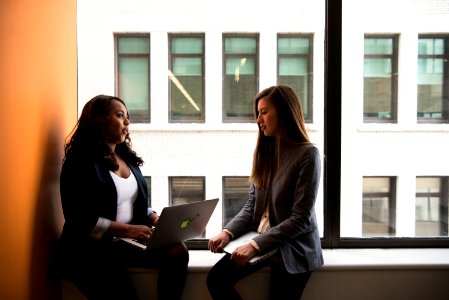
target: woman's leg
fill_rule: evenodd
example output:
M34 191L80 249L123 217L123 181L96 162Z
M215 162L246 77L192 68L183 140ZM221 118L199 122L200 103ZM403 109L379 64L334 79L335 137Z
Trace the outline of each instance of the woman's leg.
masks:
M254 265L238 266L230 259L230 254L227 254L215 264L209 272L207 278L207 286L210 294L214 300L240 300L242 299L234 286L238 281L268 264L268 260Z
M73 282L78 289L90 300L103 299L139 299L133 287L126 269L123 265L117 258L116 253L110 248L105 248L97 251L93 250L83 255L80 254L71 256L60 262L60 272L63 277Z
M288 273L283 265L278 263L273 263L271 267L270 284L270 300L276 300L280 299L287 300L297 300L301 299L302 294L308 281L310 277L312 272L307 272L303 273L293 274Z
M180 243L172 246L158 248L150 251L143 251L124 242L120 241L117 246L120 250L116 252L120 255L120 260L126 264L126 267L140 267L145 268L158 269L157 288L158 300L176 300L181 298L187 274L187 270L189 262L189 253L184 243Z
M189 254L186 246L182 243L171 246L158 248L150 251L142 251L142 250L124 243L123 243L122 247L125 247L126 257L128 267L142 267L158 269L157 290L159 300L172 300L181 299L187 274L189 258Z
M158 300L172 300L181 299L187 275L189 258L188 250L184 244L178 244L172 247L164 248L166 252L162 251L160 257L162 260L159 267L158 282L157 284L158 288Z

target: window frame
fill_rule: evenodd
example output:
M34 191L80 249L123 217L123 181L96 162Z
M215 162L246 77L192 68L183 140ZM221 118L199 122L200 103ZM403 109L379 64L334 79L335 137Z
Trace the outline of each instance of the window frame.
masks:
M388 238L396 236L396 177L388 176L364 176L363 179L377 178L382 179L388 179L388 192L382 192L378 191L374 192L367 192L363 191L362 201L366 201L365 198L388 198L388 234ZM362 228L364 223L362 219ZM363 230L362 233L363 236Z
M423 58L441 58L445 62L444 66L443 77L442 106L443 114L442 118L434 119L430 118L418 117L418 110L419 100L417 97L417 122L420 124L427 124L431 123L436 124L449 123L449 61L449 34L418 34L418 41L421 39L444 39L444 54L440 55L428 55L418 54L418 59ZM417 85L417 91L418 89L418 83Z
M147 106L148 110L148 114L144 116L140 116L136 113L132 113L133 117L132 121L136 123L151 123L151 37L150 33L114 33L114 41L115 57L114 61L115 93L118 97L121 97L120 87L119 80L119 61L120 57L146 57L148 60L148 80L147 84L148 92ZM149 47L149 51L146 55L142 53L140 54L119 54L119 38L148 38ZM126 99L123 99L125 102L126 104Z
M324 120L324 152L323 173L324 179L323 183L324 189L324 230L321 242L323 248L437 248L449 248L449 237L433 238L423 238L419 237L407 238L396 237L363 239L359 238L341 238L340 234L341 186L341 167L342 105L342 22L342 0L325 0L326 3L324 57L325 62L324 81Z
M438 211L439 217L439 233L441 237L448 236L448 228L447 223L444 228L444 220L448 221L449 191L449 176L418 176L417 179L422 178L429 178L438 179L440 183L440 187L438 192L415 192L415 202L417 197L438 197L439 201L439 207ZM417 221L415 217L415 227Z
M226 87L226 64L227 58L232 57L239 57L243 54L226 54L225 43L226 38L254 38L256 43L256 53L251 56L254 57L255 66L255 76L256 92L254 95L258 92L259 88L259 62L260 56L259 41L260 37L259 33L223 33L222 36L222 123L250 123L254 122L253 110L250 112L252 116L244 117L239 116L237 117L227 117L226 100L226 95L227 95L225 87Z
M277 83L280 84L280 76L279 71L280 63L280 58L306 58L308 62L307 79L307 99L303 99L300 96L301 103L307 103L307 107L303 107L303 111L306 112L305 115L307 117L304 118L306 123L313 123L313 56L314 48L313 50L314 40L314 35L311 33L278 33L277 36ZM280 54L278 50L279 40L281 38L307 38L309 41L309 54Z
M168 78L168 123L204 123L205 121L205 56L205 33L169 33L168 36L168 66L170 71L174 70L173 69L173 64L174 58L201 58L201 91L202 97L200 101L202 109L201 109L199 117L185 117L185 116L177 118L172 116L172 87L171 80L172 79ZM201 55L197 54L173 54L172 49L172 44L173 40L178 38L198 38L202 39L202 51Z
M323 248L443 248L449 247L449 237L433 238L417 237L405 238L399 237L377 238L341 238L340 233L341 185L341 164L342 106L341 88L342 78L342 0L325 0L326 4L324 56L325 63L324 82L324 126L323 176L324 194L324 229L321 241ZM207 248L207 240L202 239L192 246L192 241L188 242L189 248ZM259 69L259 61L255 66Z
M390 118L373 117L369 117L365 116L365 96L363 96L363 119L364 123L397 123L398 119L398 76L399 42L399 34L364 34L364 43L366 39L392 39L393 45L392 54L368 54L364 53L364 60L369 59L391 59L391 91L390 89L391 96L390 103L391 107ZM363 90L365 93L365 83L363 86ZM365 75L363 78L365 79Z

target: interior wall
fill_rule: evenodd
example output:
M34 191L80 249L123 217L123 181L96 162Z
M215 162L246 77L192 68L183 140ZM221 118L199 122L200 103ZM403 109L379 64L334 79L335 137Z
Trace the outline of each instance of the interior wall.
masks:
M0 0L0 149L0 227L1 231L0 244L0 299L53 299L54 290L47 278L47 265L54 242L58 236L63 222L59 201L59 173L63 150L64 139L76 121L77 115L76 8L76 0Z

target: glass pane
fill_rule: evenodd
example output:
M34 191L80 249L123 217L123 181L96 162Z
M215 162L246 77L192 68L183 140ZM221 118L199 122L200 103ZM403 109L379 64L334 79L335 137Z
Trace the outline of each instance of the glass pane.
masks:
M395 212L390 210L394 201L391 192L390 178L373 177L375 178L364 177L363 182L363 209L362 224L363 222L362 233L362 237L379 237L393 235L394 233L394 224L391 224L391 213Z
M180 38L176 37L178 38L173 38L172 43L172 54L202 54L203 52L203 40L200 38Z
M255 75L255 60L252 58L243 57L241 58L228 58L226 61L226 74L229 75L234 75L234 80L238 82L240 74L241 75Z
M170 177L171 205L176 205L194 202L201 201L205 199L204 186L204 177Z
M149 38L141 37L120 37L119 40L118 46L118 50L119 54L136 54L149 53Z
M307 38L279 38L278 43L278 54L309 54L309 39Z
M174 58L173 61L173 73L176 75L201 75L202 73L202 63L201 58Z
M447 236L448 226L447 218L448 214L448 192L444 188L447 184L447 177L418 177L416 180L416 193L415 216L415 235L428 237Z
M440 38L432 39L434 38L420 38L418 42L418 54L421 55L443 55L445 52L444 39Z
M170 87L170 101L169 122L204 122L204 78L203 74L204 70L203 38L187 37L171 37L171 70L169 71Z
M175 84L172 80L171 87L171 119L173 120L177 119L184 120L189 117L194 119L198 119L202 114L203 109L202 104L202 81L201 77L197 76L177 76L176 79L177 79Z
M388 38L366 38L364 42L364 48L365 54L392 54L393 49L393 45L392 44L393 40Z
M254 54L257 52L256 45L256 40L253 38L248 38L241 37L237 38L226 38L225 41L225 54Z
M223 99L225 106L225 119L230 118L242 118L245 120L253 122L253 99L257 91L257 78L255 72L255 58L245 58L230 58L226 59L226 73L224 85L225 94Z
M434 39L426 38L419 38L418 52L419 56L418 61L417 95L418 99L417 108L417 118L421 123L434 121L445 122L448 118L448 108L447 103L448 99L447 95L448 85L446 78L448 77L448 68L447 63L449 56L449 50L445 55L445 39L439 38Z
M279 74L282 75L303 75L303 76L307 75L308 71L308 63L306 59L302 58L280 58L279 61Z
M278 35L278 83L287 85L292 87L299 97L303 107L304 116L307 123L312 123L313 111L312 113L313 104L312 93L309 91L313 76L312 59L312 50L310 47L310 43L313 37L302 37L294 36L288 37L289 34Z
M416 193L440 193L440 178L438 177L424 177L422 178L417 178L416 181Z
M249 182L249 177L223 177L223 201L224 205L223 210L223 220L222 224L225 225L239 212L246 202L248 198Z
M119 59L119 67L118 79L120 95L119 96L125 100L127 107L130 112L130 117L132 118L134 113L143 114L148 114L148 106L149 92L148 85L149 79L148 58L144 57L141 58L137 57L124 57Z
M438 201L447 201L447 186L438 187L435 174L448 175L449 166L445 159L447 150L447 111L449 87L447 64L447 40L449 10L441 9L440 2L434 1L342 0L342 13L341 134L341 183L340 238L361 238L368 243L372 240L387 244L390 239L424 237L447 237L447 208L442 208ZM436 120L443 124L422 124L424 118ZM386 179L393 179L388 186ZM399 19L402 26L396 26ZM440 195L445 190L445 196Z

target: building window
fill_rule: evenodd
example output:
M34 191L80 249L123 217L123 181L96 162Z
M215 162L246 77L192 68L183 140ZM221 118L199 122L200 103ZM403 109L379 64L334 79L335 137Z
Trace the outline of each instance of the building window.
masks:
M416 192L415 225L415 235L421 237L427 237L448 236L448 177L416 177Z
M204 83L204 34L169 34L169 41L170 55L169 60L169 93L170 97L169 118L169 122L205 122L204 105L205 101L204 92L205 90Z
M305 121L312 124L312 77L313 73L312 68L312 35L288 34L278 34L277 45L277 52L278 56L277 67L278 76L277 80L279 84L283 84L291 86L298 95L302 103Z
M449 59L449 36L441 37L420 35L418 45L418 81L417 85L418 89L417 117L419 122L424 123L447 123L449 118L448 113L449 89L449 69L448 65Z
M388 37L384 36L365 36L364 43L364 122L397 122L397 95L398 45L397 36Z
M223 102L223 122L254 122L253 99L258 91L258 34L246 35L224 34L223 37Z
M150 39L149 35L126 35L118 34L115 36L116 50L116 94L125 101L129 112L132 117L132 122L150 122Z
M394 177L363 177L363 202L362 233L363 237L378 237L395 236L395 191L396 181Z
M169 177L170 199L170 205L176 205L189 203L194 202L201 201L205 199L205 177Z
M223 213L222 222L223 226L225 225L239 212L246 202L248 198L249 186L249 177L223 177Z

